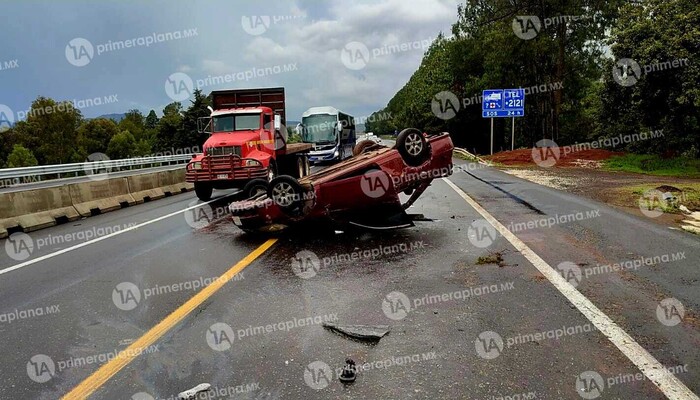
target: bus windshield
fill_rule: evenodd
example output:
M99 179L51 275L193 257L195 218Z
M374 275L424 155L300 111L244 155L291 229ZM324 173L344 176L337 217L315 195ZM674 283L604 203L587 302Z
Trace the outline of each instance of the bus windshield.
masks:
M225 132L249 130L260 130L260 114L228 114L230 115L213 116L213 132Z
M336 141L337 137L337 132L336 128L337 116L335 115L320 114L301 118L304 126L302 137L303 141L307 143L331 143Z

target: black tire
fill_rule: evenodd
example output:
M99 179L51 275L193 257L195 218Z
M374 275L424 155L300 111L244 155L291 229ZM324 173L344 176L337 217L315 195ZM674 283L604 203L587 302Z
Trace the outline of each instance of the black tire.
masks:
M397 139L395 148L399 151L404 161L407 165L416 167L424 163L430 156L430 148L427 140L419 130L414 128L407 128L400 133Z
M258 179L254 179L248 182L243 188L242 192L246 199L249 199L255 197L260 194L267 193L268 185L269 184L267 180L260 178Z
M363 140L356 144L353 149L353 156L357 156L363 153L369 148L378 144L373 141L369 140Z
M195 193L198 198L203 201L210 201L213 191L213 187L210 183L202 182L195 182L194 187Z
M303 189L296 179L287 175L281 175L271 181L268 188L268 197L284 211L288 212L295 211L301 208L303 201L302 197Z

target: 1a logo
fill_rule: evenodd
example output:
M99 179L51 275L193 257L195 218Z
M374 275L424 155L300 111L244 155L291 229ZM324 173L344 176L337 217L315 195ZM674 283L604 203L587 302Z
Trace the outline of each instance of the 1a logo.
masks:
M650 218L656 218L664 214L664 210L669 206L662 192L656 189L651 189L644 192L644 193L639 199L639 208L642 214Z
M622 86L627 87L634 86L641 77L642 73L640 65L635 60L627 58L622 58L617 61L613 67L613 79Z
M459 100L455 94L449 91L441 91L432 98L431 105L431 109L434 115L443 120L448 120L456 116L460 108Z
M93 46L89 40L82 38L74 38L65 46L65 56L69 63L75 66L80 67L84 66L90 63L94 55L94 50Z
M313 361L304 369L304 382L310 387L316 390L320 390L329 386L333 378L333 372L329 365L321 361Z
M14 113L7 105L0 104L0 132L3 132L9 129L13 126L15 120Z
M582 272L579 266L572 262L567 261L560 263L557 267L557 269L566 281L576 288L582 279Z
M390 188L390 178L383 170L371 170L364 173L360 180L361 188L364 194L371 198L379 198L388 192Z
M208 203L199 204L199 201L195 199L189 203L189 207L183 214L188 225L194 229L201 229L211 224L215 219L214 211Z
M467 230L468 237L471 244L479 248L486 248L492 245L497 240L497 230L487 221L483 219L477 219L471 223Z
M512 28L516 36L524 40L528 40L532 39L538 35L540 31L542 25L540 20L538 16L516 16L512 22Z
M291 261L293 273L303 279L308 279L314 277L320 269L320 261L318 256L312 251L303 250L296 253L295 257L292 257Z
M244 31L249 34L255 36L260 35L264 33L269 29L271 20L270 16L241 16L241 24Z
M41 354L32 356L26 366L28 376L34 381L38 383L44 383L52 379L55 375L55 365L53 361L49 356Z
M112 299L115 305L121 310L128 311L136 308L141 299L141 293L139 287L130 282L123 282L115 286L112 295Z
M215 323L209 327L206 333L206 340L209 347L216 351L225 351L231 348L234 337L234 333L231 326L225 323Z
M554 141L547 139L542 139L537 142L531 153L533 161L539 166L547 168L555 165L558 161L560 157L560 148Z
M657 317L662 324L668 326L675 326L679 324L683 319L685 312L683 304L678 300L674 298L668 298L661 301L657 307L657 312L656 310Z
M34 244L33 240L28 234L17 232L9 236L5 243L5 250L9 257L17 261L23 261L29 258L32 254L34 250Z
M368 63L370 59L370 53L368 47L363 43L356 41L348 43L341 50L341 61L348 69L357 70L363 69Z
M576 386L577 392L583 399L594 399L600 396L603 392L605 383L601 375L594 371L585 371L578 376L576 380Z
M504 343L502 337L498 333L491 331L485 331L478 335L477 339L475 341L475 348L478 355L485 359L494 359L500 355L504 348Z
M165 82L165 92L171 99L178 102L186 100L190 98L194 91L194 83L190 76L185 73L177 72L170 75Z
M411 304L409 298L403 292L394 291L385 296L382 302L382 310L387 317L393 320L401 320L406 317L411 310Z

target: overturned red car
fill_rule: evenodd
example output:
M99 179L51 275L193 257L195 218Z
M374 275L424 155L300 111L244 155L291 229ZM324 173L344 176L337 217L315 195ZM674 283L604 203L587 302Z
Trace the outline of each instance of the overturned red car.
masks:
M290 176L278 176L268 183L265 179L252 180L243 190L246 200L231 203L229 207L234 223L246 232L274 232L298 223L310 221L328 223L332 226L385 230L413 226L412 220L405 212L427 188L434 179L451 175L453 144L448 133L428 135L414 128L404 129L398 136L395 145L390 148L371 141L364 141L357 144L353 152L353 157L335 165L297 180ZM405 203L401 203L400 192L410 196Z

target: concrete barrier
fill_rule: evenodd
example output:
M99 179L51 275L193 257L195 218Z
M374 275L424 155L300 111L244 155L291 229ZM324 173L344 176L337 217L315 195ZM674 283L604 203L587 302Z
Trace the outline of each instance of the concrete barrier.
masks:
M132 205L136 204L136 200L130 195L127 177L115 178L99 181L95 181L72 184L68 185L73 205L80 215L86 217L93 215L93 210L97 210L101 213L112 211L121 208L123 204Z
M18 228L25 232L29 232L56 225L58 219L65 219L70 222L80 218L78 211L74 208L68 186L56 187L0 194L0 238L8 237L8 229Z
M148 201L159 199L165 197L165 194L159 185L158 180L158 176L152 173L135 175L127 177L129 192L138 204Z
M173 195L192 190L194 185L185 182L185 169L178 169L102 180L70 184L62 186L6 193L0 193L0 238L7 238L9 229L17 229L28 232L56 225L58 219L73 221L81 217L89 217L97 211L104 213L118 209L125 205L132 205L149 200L159 199L168 195Z
M172 195L193 190L193 184L185 182L185 169L180 169L176 170L159 172L157 173L158 185L166 195Z

